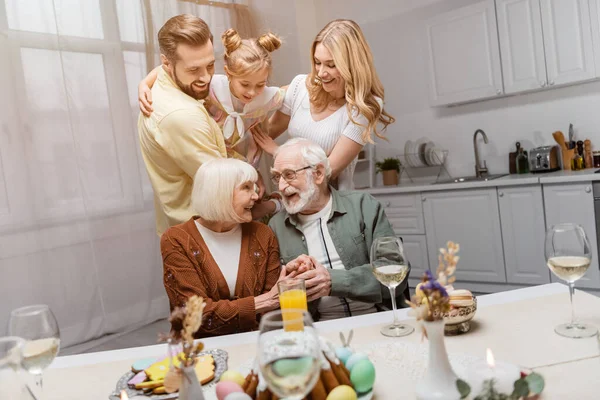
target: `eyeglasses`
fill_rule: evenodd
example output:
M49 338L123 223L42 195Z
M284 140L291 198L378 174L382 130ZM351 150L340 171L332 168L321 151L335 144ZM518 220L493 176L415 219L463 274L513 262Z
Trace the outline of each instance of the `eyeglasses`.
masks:
M305 167L294 170L288 169L285 170L281 173L272 173L271 175L271 179L274 184L276 185L280 184L279 183L282 176L284 180L289 183L294 180L296 179L298 171L299 172L313 167L309 166L305 166Z

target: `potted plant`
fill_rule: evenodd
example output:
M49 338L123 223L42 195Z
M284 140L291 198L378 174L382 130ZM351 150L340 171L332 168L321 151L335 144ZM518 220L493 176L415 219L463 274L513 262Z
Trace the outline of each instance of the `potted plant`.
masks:
M377 173L382 172L383 178L383 184L387 186L390 185L398 185L399 181L399 176L401 164L399 158L389 157L375 163Z

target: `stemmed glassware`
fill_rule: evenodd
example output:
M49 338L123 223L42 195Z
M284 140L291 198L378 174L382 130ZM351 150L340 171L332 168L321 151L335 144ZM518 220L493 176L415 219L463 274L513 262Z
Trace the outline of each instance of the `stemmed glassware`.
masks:
M571 338L581 338L594 336L598 333L598 329L592 325L575 322L574 308L573 304L574 288L574 283L584 276L591 262L592 254L590 244L584 230L580 225L569 223L555 225L551 227L546 234L545 249L545 255L548 267L557 277L567 282L570 290L571 310L571 322L557 326L554 331L559 335Z
M378 281L385 286L389 288L392 304L394 320L392 324L385 326L381 329L381 333L386 336L395 337L405 336L413 332L414 328L405 324L399 323L397 319L395 290L406 278L410 270L408 262L404 254L402 243L398 237L392 236L387 237L379 237L374 240L371 247L370 260L373 273Z
M22 379L20 373L22 366L22 349L24 344L24 340L18 337L12 337L0 337L0 399L4 399L35 400L35 397L26 383Z
M321 353L318 335L310 315L306 310L288 310L283 311L278 310L267 313L261 317L258 350L258 361L263 376L270 390L280 398L290 400L303 399L313 388L319 378L321 367ZM285 312L285 321L283 317Z
M50 308L46 305L32 305L12 310L9 321L9 334L13 336L17 336L26 340L23 346L22 355L23 359L22 364L25 369L36 377L36 382L41 392L42 389L42 376L43 372L52 362L58 353L60 345L60 333L57 321Z

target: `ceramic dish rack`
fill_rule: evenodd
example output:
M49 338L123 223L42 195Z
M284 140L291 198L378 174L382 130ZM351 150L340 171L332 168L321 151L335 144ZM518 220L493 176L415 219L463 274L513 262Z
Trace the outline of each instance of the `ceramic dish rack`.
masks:
M445 166L449 151L436 148L435 152L408 153L397 155L401 163L401 177L400 181L406 182L405 176L412 183L435 183L439 180L451 178Z

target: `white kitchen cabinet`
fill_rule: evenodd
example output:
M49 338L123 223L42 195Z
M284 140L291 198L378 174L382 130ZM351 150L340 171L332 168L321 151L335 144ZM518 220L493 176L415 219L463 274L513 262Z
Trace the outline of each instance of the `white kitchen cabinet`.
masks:
M531 90L539 89L546 86L547 82L542 25L539 0L496 0L497 18L503 77L504 89L505 93L514 93Z
M508 283L521 284L542 284L550 282L550 272L546 265L544 253L545 225L542 191L541 186L537 185L512 187L498 188L498 201L499 205L507 280Z
M425 235L401 235L405 254L411 265L410 278L420 279L425 271L429 268L429 264L427 248L427 241Z
M465 102L492 97L503 94L502 77L494 0L484 0L471 5L439 14L430 19L426 23L426 36L429 59L429 76L431 105L441 105Z
M597 236L594 214L594 201L591 183L575 183L573 184L549 184L543 185L544 205L547 229L554 225L561 223L575 223L581 225L586 233L592 249L592 262L585 276L576 282L576 287L595 288L600 288L600 274L598 258ZM552 275L552 281L561 281L553 275Z
M449 240L460 244L460 259L456 274L457 281L506 282L506 277L502 241L501 227L496 188L484 188L482 189L447 191L426 193L422 193L429 263L432 272L437 269L439 249L444 248Z
M540 7L542 22L548 84L549 86L566 84L596 78L596 70L594 60L594 49L592 43L592 36L589 0L540 0Z
M377 195L374 197L381 203L384 208L386 215L396 234L401 236L406 234L411 235L425 234L421 196L419 193L407 194Z
M600 78L600 0L589 0L592 35L592 43L594 50L594 54L596 70L596 76Z

